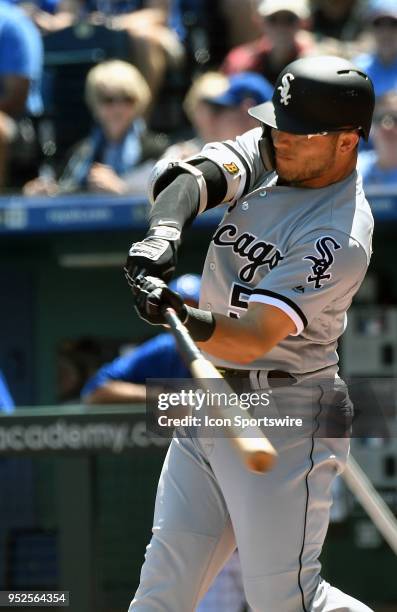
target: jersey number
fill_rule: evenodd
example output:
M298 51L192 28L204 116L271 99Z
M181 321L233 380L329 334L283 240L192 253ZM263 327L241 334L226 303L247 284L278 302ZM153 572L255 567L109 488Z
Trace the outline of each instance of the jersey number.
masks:
M249 298L253 292L253 290L233 282L230 300L230 308L228 315L233 318L239 318L242 312L236 312L231 308L237 308L241 311L242 310L247 310L248 306L248 302Z

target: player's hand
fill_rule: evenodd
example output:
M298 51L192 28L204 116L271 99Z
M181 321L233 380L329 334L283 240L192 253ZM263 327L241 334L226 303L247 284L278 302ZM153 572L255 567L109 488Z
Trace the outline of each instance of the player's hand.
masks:
M163 313L163 309L168 306L172 307L182 321L186 320L187 314L186 307L180 295L170 290L164 282L159 278L148 276L149 277L138 276L133 283L129 283L131 287L134 298L134 304L138 315L149 323L155 325L167 324Z
M164 226L152 228L145 239L140 242L133 243L130 249L125 267L125 271L131 279L135 279L139 275L143 276L148 275L159 278L167 282L172 276L175 270L177 259L177 249L180 243L180 232L176 228Z

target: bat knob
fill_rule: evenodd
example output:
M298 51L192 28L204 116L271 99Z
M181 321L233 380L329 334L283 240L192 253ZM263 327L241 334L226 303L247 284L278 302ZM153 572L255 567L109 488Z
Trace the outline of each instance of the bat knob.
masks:
M259 474L263 474L273 469L276 462L276 454L264 452L265 451L257 451L250 454L246 457L246 464L249 470Z

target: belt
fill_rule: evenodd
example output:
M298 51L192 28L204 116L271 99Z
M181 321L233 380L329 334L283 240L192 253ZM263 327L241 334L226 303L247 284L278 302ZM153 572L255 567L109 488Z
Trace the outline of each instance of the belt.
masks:
M271 370L267 372L267 380L270 387L290 386L296 383L298 381L294 376L287 372L279 370ZM220 374L225 378L232 378L249 379L251 370L234 369L224 368L217 368Z

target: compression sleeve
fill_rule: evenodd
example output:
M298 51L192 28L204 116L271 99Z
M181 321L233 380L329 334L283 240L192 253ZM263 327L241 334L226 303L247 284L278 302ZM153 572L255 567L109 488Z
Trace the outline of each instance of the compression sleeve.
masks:
M152 228L165 225L175 227L181 231L186 226L192 223L199 211L200 199L200 193L198 184L196 178L188 172L180 173L168 186L166 186L158 195L152 208L150 216L150 228ZM219 167L213 162L206 159L201 159L194 165L202 172L206 182L208 197L206 209L213 208L222 202L227 190L227 186L226 181Z

